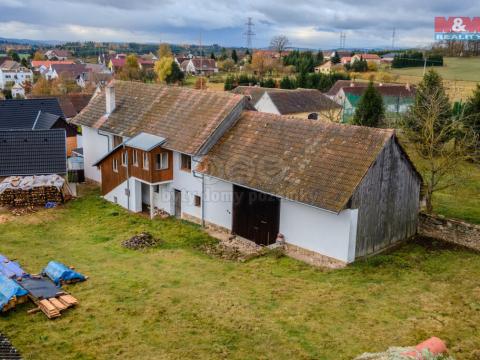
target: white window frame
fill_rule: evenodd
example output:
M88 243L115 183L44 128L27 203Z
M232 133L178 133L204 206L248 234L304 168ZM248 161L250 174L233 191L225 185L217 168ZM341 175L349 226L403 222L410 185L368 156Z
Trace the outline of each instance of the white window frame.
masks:
M112 164L113 171L118 173L118 161L117 159L113 159Z
M122 166L126 167L127 166L128 158L128 151L123 151L122 154L121 158L122 162Z
M149 154L148 152L144 152L143 155L143 169L145 170L149 170L149 160L148 156Z
M163 153L156 154L155 162L156 170L165 170L169 168L169 160L168 153L166 152L161 152ZM160 157L160 162L157 161L158 157Z
M135 148L132 153L133 163L133 165L137 167L139 166L138 159L138 152Z

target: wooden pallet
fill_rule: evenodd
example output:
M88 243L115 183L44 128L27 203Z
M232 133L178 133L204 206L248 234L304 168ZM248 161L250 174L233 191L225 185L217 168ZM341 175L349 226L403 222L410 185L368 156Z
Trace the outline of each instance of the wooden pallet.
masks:
M41 300L37 302L38 309L41 311L50 319L56 318L61 316L61 312L65 310L78 304L78 300L72 296L67 294L64 294L57 297L46 299ZM35 310L30 313L36 312Z

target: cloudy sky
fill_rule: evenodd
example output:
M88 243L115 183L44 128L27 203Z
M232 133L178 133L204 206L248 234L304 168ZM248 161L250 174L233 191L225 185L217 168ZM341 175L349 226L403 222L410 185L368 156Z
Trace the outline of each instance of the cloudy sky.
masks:
M240 46L246 44L244 35L246 18L252 17L255 24L254 48L268 46L270 38L281 33L287 35L293 47L330 48L339 46L340 32L346 32L346 47L370 47L391 45L392 29L396 29L396 46L422 46L433 42L433 16L480 16L480 0L474 0L338 0L210 0L206 1L146 0L0 0L0 37L46 40L76 40L199 43L201 37L204 44L216 43L227 46Z

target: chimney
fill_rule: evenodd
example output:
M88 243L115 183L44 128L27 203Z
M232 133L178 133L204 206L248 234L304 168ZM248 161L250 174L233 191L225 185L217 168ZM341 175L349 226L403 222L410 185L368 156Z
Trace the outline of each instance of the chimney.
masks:
M113 82L111 82L106 88L106 114L109 115L115 110L115 105L116 107L115 100L115 90Z
M411 89L410 84L408 83L406 83L405 87L407 91L410 91Z

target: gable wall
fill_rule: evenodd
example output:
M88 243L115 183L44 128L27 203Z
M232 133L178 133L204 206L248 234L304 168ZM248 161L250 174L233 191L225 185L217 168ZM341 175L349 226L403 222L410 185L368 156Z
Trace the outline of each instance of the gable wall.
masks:
M410 162L405 156L393 137L385 146L376 161L360 184L352 198L351 209L359 209L356 248L355 254L357 258L381 251L399 241L407 239L416 233L418 217L420 189L421 183Z

